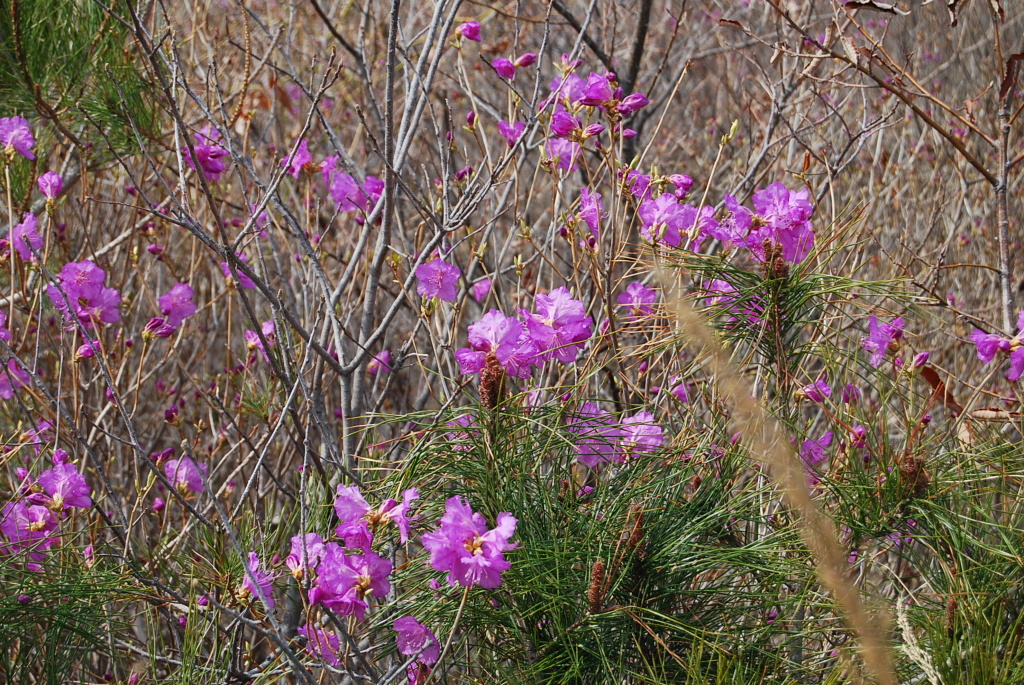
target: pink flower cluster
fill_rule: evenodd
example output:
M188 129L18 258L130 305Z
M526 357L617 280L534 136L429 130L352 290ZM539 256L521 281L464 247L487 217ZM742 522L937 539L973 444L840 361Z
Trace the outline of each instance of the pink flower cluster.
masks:
M20 499L6 503L0 512L0 532L5 540L0 546L0 555L11 555L24 552L28 560L27 569L37 571L46 557L44 553L58 541L59 537L55 532L71 508L89 509L92 505L91 489L76 466L68 461L69 455L63 449L56 449L52 457L53 466L39 474L34 480L25 468L17 469Z
M463 374L477 374L482 372L487 363L488 357L493 356L509 376L526 379L531 373L531 367L552 359L565 363L575 362L585 343L592 336L593 320L586 316L584 304L573 298L567 287L560 287L547 294L538 294L535 299L535 312L519 311L521 319L507 316L498 310L492 309L477 322L467 327L469 347L458 350L455 355Z
M57 277L60 287L52 284L47 286L47 293L54 306L67 318L73 313L84 326L98 326L102 323L117 323L120 319L119 306L121 302L121 297L117 290L104 285L106 273L89 259L78 262L70 262L64 265Z

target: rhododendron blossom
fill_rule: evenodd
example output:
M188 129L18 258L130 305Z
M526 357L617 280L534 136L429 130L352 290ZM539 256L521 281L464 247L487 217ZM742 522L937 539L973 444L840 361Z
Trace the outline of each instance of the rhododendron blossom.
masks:
M173 328L177 328L188 318L195 314L196 306L193 301L193 291L190 285L177 282L168 293L158 298L158 302L165 317L166 324Z
M326 552L326 548L323 539L316 533L292 536L290 551L285 563L294 578L301 579L315 572Z
M273 610L275 603L272 594L272 584L277 575L260 570L260 561L256 552L250 552L248 556L247 569L243 576L240 594L243 599L251 596L260 597L264 602L267 610Z
M422 264L416 268L416 276L418 280L417 291L423 298L431 298L436 297L443 301L455 302L458 292L457 285L461 272L457 266L445 263L442 259L438 258L430 262Z
M654 310L652 306L657 300L658 296L655 290L646 286L638 280L629 284L624 292L619 295L616 301L619 306L627 308L628 312L626 319L628 321L651 315Z
M298 627L297 632L307 639L305 649L310 655L322 659L330 665L338 667L342 665L340 658L341 650L339 638L332 633L311 624Z
M591 318L586 316L583 303L573 298L568 288L563 286L554 290L547 294L541 293L535 297L536 312L532 314L520 309L525 322L527 333L536 345L544 359L557 359L564 363L571 363L575 361L585 342L591 337L593 322Z
M367 596L385 597L392 587L388 579L392 570L391 562L370 551L360 555L346 556L344 550L335 543L327 543L325 553L320 563L318 576L315 586L309 591L310 604L320 603L342 615L351 615L362 621L369 606L366 600Z
M1017 381L1024 373L1024 311L1018 312L1017 328L1018 332L1011 340L997 334L989 334L975 328L970 336L976 347L978 359L984 364L990 364L999 353L1009 353L1010 367L1006 374L1006 378L1011 381Z
M220 133L210 125L208 125L194 135L194 148L199 166L209 180L216 181L228 169L222 158L229 156L228 150L221 146L219 142L221 138ZM184 158L189 167L195 170L196 165L187 146L183 146L181 151Z
M570 416L567 427L576 437L574 447L579 461L592 469L600 463L614 461L617 441L621 433L621 429L610 413L602 409L594 403L588 401L583 404L575 414Z
M430 553L430 564L436 571L448 573L448 583L453 586L459 584L468 587L477 585L489 590L501 585L501 575L512 566L504 557L505 552L517 546L509 541L514 534L518 521L508 513L503 512L498 514L495 528L488 530L485 519L481 514L473 512L469 504L460 497L454 496L446 501L446 511L439 523L440 528L422 536L423 547Z
M400 542L404 545L408 540L412 518L409 514L411 503L420 497L415 487L403 491L401 504L392 498L387 498L378 508L372 508L362 495L358 486L346 486L338 484L337 489L337 496L334 503L334 508L339 520L342 524L365 520L373 531L390 523L394 523L398 529Z
M14 226L11 231L11 242L22 260L30 261L34 257L33 250L41 250L44 243L42 236L38 232L38 220L32 213L27 213L22 222Z
M164 466L165 475L174 487L183 495L188 492L199 493L204 491L203 476L207 474L206 464L196 464L189 456L184 456L179 459L169 459Z
M0 118L0 142L4 147L4 151L8 158L12 160L16 153L29 160L34 160L35 156L32 151L35 141L28 123L25 119L19 116Z
M49 285L45 288L52 303L64 316L76 315L83 325L89 326L120 321L120 313L118 308L121 302L121 297L117 290L103 286L107 274L89 259L78 262L71 262L64 265L57 277L60 287Z
M863 349L870 353L870 366L877 368L888 353L898 346L898 341L903 338L904 321L902 317L894 319L891 323L881 322L873 314L870 318L868 327L869 333L867 337L863 339L862 344Z

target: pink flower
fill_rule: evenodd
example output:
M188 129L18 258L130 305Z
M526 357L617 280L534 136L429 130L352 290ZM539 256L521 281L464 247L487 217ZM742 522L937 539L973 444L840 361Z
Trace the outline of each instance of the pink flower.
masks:
M13 227L11 231L11 239L12 243L22 260L29 261L34 257L31 249L40 250L43 246L44 242L38 231L38 223L36 217L31 213L27 213L21 223Z
M984 364L991 363L997 354L996 353L1009 351L1010 347L1010 341L997 334L990 334L975 328L969 337L975 343L978 359Z
M461 272L457 266L446 263L439 258L427 263L422 264L416 268L416 275L419 281L417 291L422 297L429 298L436 297L447 302L455 302L458 292L457 285Z
M195 142L194 147L199 166L207 178L213 181L217 181L222 174L228 169L222 159L228 156L229 152L219 144L220 134L212 125L208 125L194 136ZM196 169L196 164L191 155L186 145L181 151L188 166L194 170Z
M869 318L869 335L861 341L863 349L871 354L869 361L872 367L877 368L885 357L903 336L904 322L901 316L890 323L880 322L874 315Z
M457 32L462 35L465 39L476 42L481 42L481 28L479 23L475 21L468 21L457 27Z
M540 293L535 298L536 313L519 312L524 318L528 334L536 345L540 353L546 359L556 358L563 363L571 363L575 361L585 342L591 337L593 320L585 315L585 308L582 302L573 299L568 288L563 286L552 291L548 294Z
M498 124L499 131L505 138L510 149L515 146L525 130L525 122L516 122L513 124L503 121L499 121Z
M14 398L14 391L18 388L29 385L30 377L28 373L21 368L14 359L10 359L6 367L6 372L2 372L2 367L0 367L0 398L7 400Z
M399 537L402 544L407 542L413 517L409 517L410 504L420 496L414 487L403 491L401 504L392 498L385 500L376 510L370 507L357 486L346 486L338 484L337 489L337 496L334 503L334 508L339 520L343 524L366 520L371 527L375 529L393 522L399 530Z
M398 652L406 656L418 655L417 660L429 666L435 664L439 658L440 646L437 637L425 626L421 624L412 616L405 616L394 621L393 627L397 634L396 639Z
M168 293L158 298L158 303L166 319L166 325L175 328L179 327L185 319L189 318L196 313L196 306L193 302L193 290L188 284L176 283Z
M516 68L514 64L509 60L505 58L497 58L492 62L492 66L498 74L503 78L511 80L514 79Z
M799 263L805 258L814 244L814 234L810 218L813 212L808 190L790 191L782 182L776 182L753 194L754 209L764 225L750 233L747 243L755 257L763 260L763 243L766 238L779 244L783 250L783 259L793 263Z
M273 610L275 603L272 594L272 583L277 576L260 570L260 562L258 556L255 552L250 552L247 566L248 572L244 574L241 589L243 597L254 596L259 597L264 603L268 611Z
M656 199L643 201L639 208L638 213L642 221L640 232L641 236L652 243L663 243L671 247L677 247L681 241L681 229L690 228L683 226L682 206L672 194L664 193Z
M258 351L261 356L266 363L270 362L267 350L260 339L260 335L251 330L247 330L243 333L247 348L250 352ZM269 347L274 347L276 343L276 323L272 321L266 321L261 324L261 331Z
M473 512L468 503L456 496L447 500L445 514L439 522L440 528L422 536L423 547L430 552L430 564L434 570L448 573L448 583L454 587L457 583L467 587L478 585L489 590L500 586L502 573L510 568L511 564L504 558L504 552L515 548L516 544L508 542L514 534L518 521L508 513L498 513L496 527L488 531L484 516Z
M383 598L390 592L391 586L388 578L392 570L392 564L373 552L347 557L338 543L327 543L326 552L320 564L316 585L310 590L309 599L311 604L320 603L342 615L352 615L362 621L369 606L365 598L371 594Z
M577 215L579 219L585 222L594 238L599 238L600 221L603 215L604 206L601 194L597 192L592 192L587 188L581 188L580 210Z
M822 402L831 395L831 389L824 377L799 389L798 394L813 402L818 403Z
M471 289L471 293L473 297L478 303L482 303L490 293L492 286L491 280L486 277L472 285Z
M860 388L851 384L846 384L841 393L841 399L844 404L856 404L860 399L862 394Z
M387 373L391 371L390 362L391 355L390 350L385 349L380 353L372 358L367 365L367 371L370 375L375 376L382 372Z
M521 378L528 377L538 349L527 335L524 325L517 319L506 316L498 310L492 309L477 322L469 326L467 330L470 348L462 348L455 353L463 374L480 373L486 364L487 356L493 355L509 375Z
M644 202L650 199L650 189L651 177L634 170L629 170L625 175L625 186L633 197Z
M70 316L68 305L83 325L97 325L101 323L114 323L120 320L119 306L122 299L116 289L103 287L106 274L89 259L81 262L71 262L64 265L56 278L67 297L54 285L47 285L47 293L55 307L65 315Z
M576 170L582 149L580 144L569 140L558 138L549 138L545 143L545 153L547 158L553 162L554 168L570 173Z
M237 269L238 279L237 284L244 289L254 289L256 286L250 277ZM230 265L226 261L220 263L220 267L225 279L229 279L229 286L234 277L232 274ZM241 262L248 262L244 254L236 253L236 255Z
M179 459L172 459L167 461L164 466L164 471L167 478L176 489L183 495L190 491L197 494L204 491L203 476L207 474L206 464L197 465L190 457L184 456Z
M519 56L513 63L515 68L521 68L531 66L537 61L537 54L528 52Z
M813 486L820 482L820 475L819 466L825 461L826 457L825 450L831 443L833 436L833 432L827 432L818 440L807 439L802 443L800 455L807 476L808 484Z
M609 413L588 400L581 406L577 414L570 417L568 423L568 430L577 436L574 442L578 461L593 469L598 463L614 461L615 444L621 432L619 427Z
M654 452L664 444L664 431L657 423L651 413L646 411L641 411L633 416L623 419L618 447L617 460L624 461L638 454Z
M658 299L657 291L644 285L637 281L630 284L617 298L617 305L629 308L627 321L651 315L654 310L652 306Z
M46 507L38 505L28 505L23 501L18 502L8 502L0 511L0 531L10 544L0 547L0 554L12 554L24 550L29 551L27 555L30 561L27 565L29 570L37 571L42 568L37 564L47 558L43 552L49 549L59 539L51 534L58 526L57 520Z
M304 166L312 164L312 156L308 149L308 144L306 139L302 139L299 144L291 160L290 166L286 157L281 163L281 167L287 169L286 173L291 175L297 179Z
M588 77L586 84L582 93L577 101L580 104L588 106L601 106L614 98L614 91L609 81L607 76L594 73L590 73Z
M315 627L312 623L298 627L297 632L307 639L305 649L311 655L321 659L331 665L338 667L342 665L339 655L341 651L339 637L323 629Z
M19 116L0 118L0 144L4 145L4 150L9 159L13 159L14 155L18 154L30 160L34 160L35 156L32 151L35 141L27 121Z
M36 182L40 191L48 200L54 200L63 192L63 178L55 172L49 171L40 176Z
M11 333L5 326L7 319L7 315L4 311L0 311L0 340L9 341L12 339Z
M68 463L56 463L53 467L42 472L37 481L38 485L42 487L46 494L45 501L36 502L47 506L51 511L60 512L70 507L74 507L87 509L92 506L91 489L75 465Z
M568 138L576 131L582 129L580 120L576 117L563 110L559 110L552 115L550 126L551 131L556 137L563 138Z
M326 553L326 549L322 538L315 533L308 533L303 535L299 535L291 537L291 546L289 555L284 562L291 572L291 575L297 579L301 579L307 575L313 573Z
M649 104L648 98L643 93L633 93L622 100L614 109L621 114L626 115L636 112Z

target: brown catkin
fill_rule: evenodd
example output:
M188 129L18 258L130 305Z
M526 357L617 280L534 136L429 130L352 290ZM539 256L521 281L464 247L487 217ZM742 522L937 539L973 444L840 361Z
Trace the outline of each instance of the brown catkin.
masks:
M480 397L483 405L492 410L496 407L502 398L505 372L501 364L493 353L489 352L486 357L485 367L481 373L480 390Z
M604 602L605 596L604 584L605 576L605 565L604 560L599 558L593 564L591 574L591 582L587 594L589 609L590 613L596 613L600 612Z
M644 523L644 514L639 505L634 505L630 513L633 514L633 527L626 544L627 553L635 553L639 558L643 558L645 555L644 543L643 539L644 533L643 527Z
M924 459L914 454L906 454L900 464L899 469L903 484L905 496L919 497L923 495L930 483L930 477L925 468Z

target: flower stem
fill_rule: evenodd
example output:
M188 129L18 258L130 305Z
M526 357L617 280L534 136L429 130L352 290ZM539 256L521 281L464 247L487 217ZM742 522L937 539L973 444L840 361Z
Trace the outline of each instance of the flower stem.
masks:
M442 650L434 667L424 684L429 685L434 678L435 673L439 672L442 663L449 651L466 605L471 586L466 586L453 624Z

